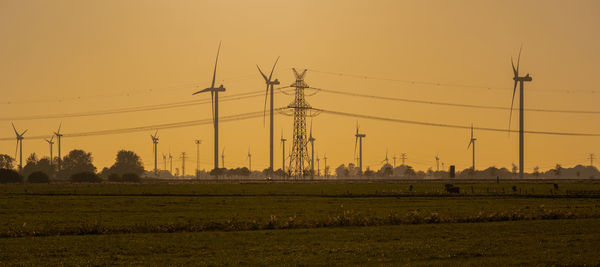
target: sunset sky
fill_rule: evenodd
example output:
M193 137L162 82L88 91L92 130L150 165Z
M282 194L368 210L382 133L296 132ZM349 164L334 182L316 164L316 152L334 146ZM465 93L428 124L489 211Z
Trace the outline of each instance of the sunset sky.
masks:
M525 86L525 108L599 111L600 89L597 85L600 72L600 1L485 1L479 0L399 1L307 0L303 1L247 0L193 1L54 0L2 0L0 4L0 121L0 153L14 156L15 142L11 121L20 129L29 129L23 142L24 158L34 152L42 157L49 154L48 144L41 139L27 138L53 134L61 121L64 134L171 123L211 118L210 103L177 108L96 116L23 120L18 117L99 111L186 101L211 99L209 94L191 96L196 91L210 86L215 54L220 40L222 44L217 80L228 89L221 97L266 90L255 64L269 70L277 56L282 56L274 74L285 87L295 81L291 68L308 69L305 81L314 87L353 93L451 103L510 107L513 83L510 59L517 56L522 44L521 74L530 73L534 80ZM447 165L454 164L461 170L471 166L468 130L443 128L359 119L361 131L367 135L364 141L364 165L379 170L387 150L390 158L407 152L407 163L420 170L435 168L435 154ZM509 110L480 109L387 101L320 92L306 99L313 107L404 120L496 128L508 128ZM565 165L589 164L588 153L600 153L600 137L553 136L528 134L525 138L525 171L530 172L536 166L546 170L558 163ZM247 151L251 149L253 170L268 167L268 125L260 118L221 123L220 146L225 149L225 168L247 166ZM63 138L62 153L78 148L91 152L98 170L113 163L117 150L133 150L141 156L147 170L153 169L152 141L149 130L135 133ZM321 158L326 152L330 168L353 161L356 118L322 114L312 119L316 150ZM212 169L213 125L159 130L159 155L173 153L179 168L181 152L187 152L186 173L193 174L196 150L193 139L201 139L201 169ZM526 130L589 133L600 133L600 114L527 112L525 119ZM518 134L477 131L477 169L490 166L507 167L518 163ZM256 97L220 103L220 114L224 116L263 110L264 94ZM275 168L281 168L280 134L291 140L293 118L277 114L275 121ZM275 94L275 107L285 106L293 100L293 95ZM518 112L514 112L511 129L518 129ZM358 78L352 75L373 77L378 79Z

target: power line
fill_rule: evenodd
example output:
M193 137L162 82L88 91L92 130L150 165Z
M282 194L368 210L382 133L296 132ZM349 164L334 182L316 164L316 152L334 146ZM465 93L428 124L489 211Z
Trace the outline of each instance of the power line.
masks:
M400 79L379 77L364 75L343 73L339 72L323 71L312 69L307 69L312 72L319 73L336 76L358 78L358 79L379 80L384 81L399 82L409 84L424 85L428 85L440 87L472 88L476 89L497 90L508 91L512 89L512 88L497 87L481 85L456 84L450 83L446 83L431 81L423 81L404 79ZM536 90L528 89L528 91L550 92L561 93L586 93L595 94L599 92L595 90Z
M403 102L422 104L437 105L457 107L472 108L482 109L501 110L510 110L510 107L494 106L479 105L469 104L465 104L446 102L441 102L421 100L402 98L380 96L355 93L341 91L321 88L316 88L312 87L309 89L312 89L328 93L336 94L359 97L383 100ZM580 110L543 109L535 108L525 108L526 111L538 112L559 113L584 114L600 114L600 111ZM513 110L518 110L518 108L513 108Z
M75 137L94 136L118 134L140 132L161 129L167 129L188 127L202 125L212 124L212 118L204 119L171 123L151 125L134 127L117 129L102 130L74 133L66 133L62 136L68 138ZM243 120L260 117L264 114L261 110L256 112L244 113L227 116L220 118L221 121L226 122ZM25 137L29 140L34 139L43 139L49 137L46 135L41 136L35 136ZM0 138L0 141L11 141L15 139L14 137L6 137L4 138ZM284 108L277 108L276 111Z
M103 110L72 113L37 115L28 115L13 117L0 117L0 121L16 121L29 120L48 119L61 118L82 117L106 115L128 113L157 110L177 108L211 103L209 99L203 100L192 100L184 101L153 105L120 108ZM262 96L263 92L262 90L226 96L223 97L222 101L232 101Z
M471 126L467 126L450 124L439 123L407 120L374 116L361 114L343 112L320 109L312 108L323 113L327 114L350 117L357 118L376 120L400 123L409 124L428 126L448 128L465 129L471 129ZM524 131L525 133L532 134L548 135L571 136L577 136L596 137L600 136L600 134L588 133L564 132L540 131L533 131ZM507 133L512 132L516 133L519 130L512 130L496 128L480 127L474 127L474 129L485 131L500 132L505 132Z

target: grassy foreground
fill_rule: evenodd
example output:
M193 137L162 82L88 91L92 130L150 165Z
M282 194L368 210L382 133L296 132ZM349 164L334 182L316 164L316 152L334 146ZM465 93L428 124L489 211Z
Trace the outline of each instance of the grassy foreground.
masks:
M141 265L194 264L265 265L289 263L304 265L388 264L435 265L467 264L480 265L530 264L587 265L600 264L600 254L596 249L600 236L600 184L583 183L551 184L536 183L502 184L460 184L461 194L447 194L442 183L397 184L387 183L241 184L169 183L117 184L98 184L92 185L59 183L46 185L0 185L0 264L134 264Z
M133 234L35 237L2 239L0 243L0 264L47 265L59 265L63 264L90 265L122 264L133 265L351 265L394 265L405 264L426 266L437 265L475 265L479 266L534 265L600 265L600 253L597 248L600 238L600 219L595 219L568 220L443 224L307 229L228 232L177 233L165 234Z

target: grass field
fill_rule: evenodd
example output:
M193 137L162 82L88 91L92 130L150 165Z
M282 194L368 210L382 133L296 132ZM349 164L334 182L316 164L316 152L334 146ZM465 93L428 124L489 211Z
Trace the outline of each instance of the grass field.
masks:
M305 264L309 265L384 264L440 265L463 264L488 264L589 265L600 264L600 254L596 248L600 240L600 183L559 183L557 190L552 183L462 183L460 194L447 194L442 183L307 183L295 184L275 183L229 184L207 183L157 183L135 184L74 184L62 183L43 185L20 184L0 186L0 264L180 264Z

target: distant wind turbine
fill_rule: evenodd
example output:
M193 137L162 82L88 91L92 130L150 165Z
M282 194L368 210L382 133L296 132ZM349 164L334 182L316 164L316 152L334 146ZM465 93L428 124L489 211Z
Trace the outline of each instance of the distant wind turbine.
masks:
M54 142L53 139L54 135L52 135L50 139L45 139L45 141L49 144L50 152L50 164L52 167L53 163L53 146Z
M516 90L518 82L520 84L519 119L519 174L521 179L524 178L524 82L531 82L532 78L528 73L523 77L519 76L519 71L520 59L522 47L519 51L518 59L516 69L511 57L511 62L514 76L513 78L514 82L514 86L511 104L510 114L509 121L509 131L512 117L512 112Z
M475 141L477 140L474 136L473 129L473 125L471 125L471 136L467 149L472 145L472 167L473 173L475 170Z
M157 135L158 130L157 129L154 135L150 135L151 139L153 143L154 162L154 172L157 176L158 172L157 165L157 146L159 139Z
M19 172L21 172L23 167L22 162L23 157L22 156L22 147L23 143L24 135L28 130L27 129L21 133L19 134L18 130L17 132L15 125L11 123L15 133L17 142L15 153L15 159L17 155L17 151L19 151Z
M274 115L273 111L274 101L274 85L279 85L280 83L278 79L272 80L273 72L278 61L279 57L276 60L268 77L264 74L257 64L257 68L264 79L266 83L266 90L264 108L264 113L266 113L266 109L267 97L269 94L269 88L270 90L270 137L269 141L270 147L270 158L269 165L270 171L273 171L273 156L274 158L273 149L273 140L274 136L273 132L274 126Z
M310 129L310 133L308 141L311 143L311 179L314 179L314 141L317 140L313 137L312 132L312 120L311 122Z
M194 95L205 92L210 92L211 94L212 111L214 126L214 169L218 169L218 118L219 120L218 111L219 111L218 106L218 98L219 92L224 92L226 89L221 84L219 88L215 88L215 83L217 66L221 43L219 43L215 64L212 80L211 87L204 89L193 94Z
M57 138L58 152L58 163L57 161L58 171L62 170L61 169L61 164L62 160L61 155L61 137L64 135L60 133L60 132L62 124L62 121L59 125L58 130L55 132L53 133L55 134Z
M356 157L356 152L357 142L359 145L359 171L362 175L363 170L362 166L363 166L362 162L363 162L362 143L362 139L366 137L366 134L363 134L359 133L359 126L357 121L356 129L355 140L354 157Z
M285 142L288 140L283 137L283 131L281 134L281 138L280 140L282 144L282 170L285 174L285 159L286 161L285 152Z

